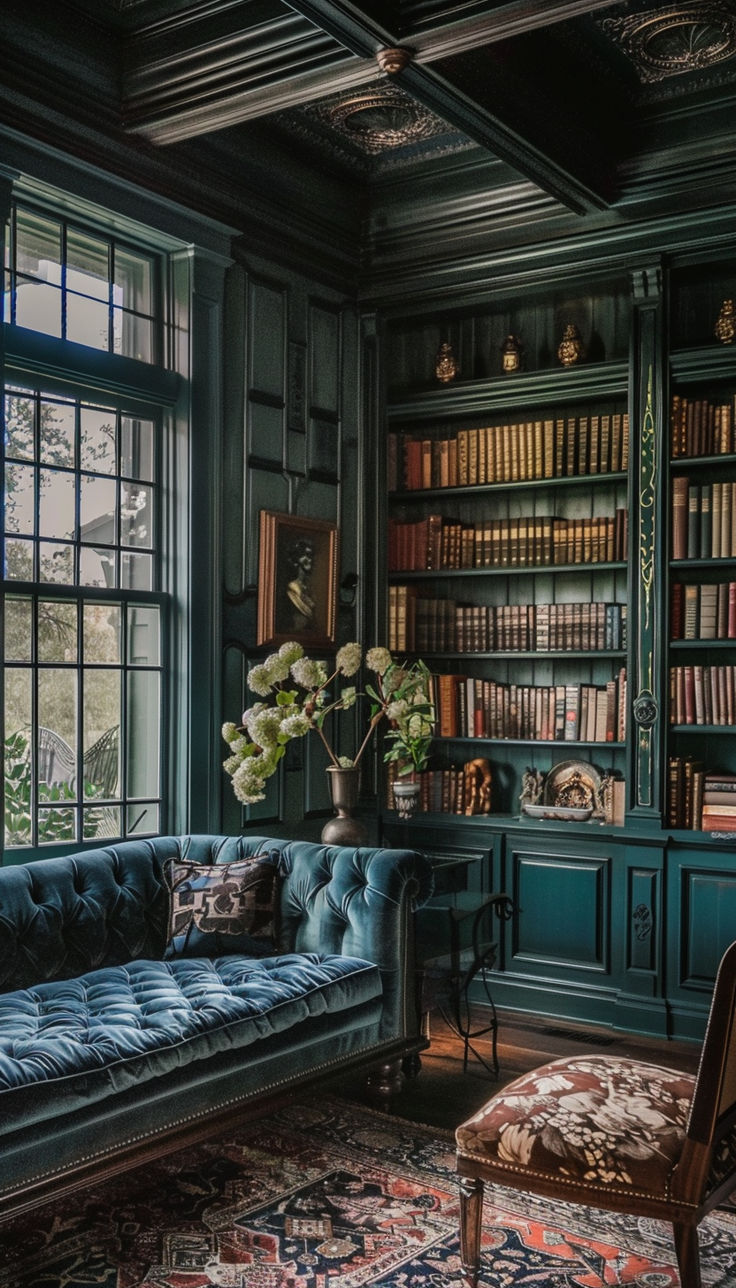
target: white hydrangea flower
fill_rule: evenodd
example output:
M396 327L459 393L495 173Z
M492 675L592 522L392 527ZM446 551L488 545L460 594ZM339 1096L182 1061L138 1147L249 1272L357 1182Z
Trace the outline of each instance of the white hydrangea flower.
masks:
M407 701L402 698L389 703L386 712L388 719L397 723L401 723L407 715L409 711L409 705Z
M357 700L357 692L355 686L350 686L343 689L342 691L340 700L342 708L346 710L354 706Z
M383 647L375 647L368 650L366 657L366 663L369 668L377 674L383 675L392 663L392 658L389 650Z
M265 696L270 693L272 686L271 674L265 664L258 664L248 672L247 683L249 689L261 696Z
M223 723L221 732L224 740L228 743L233 742L238 735L237 727L233 721Z
M289 676L290 662L279 652L268 656L263 664L270 678L271 687L285 680Z
M279 709L271 708L265 708L256 715L249 730L254 741L258 743L260 747L265 748L276 744L281 728L281 713Z
M249 758L242 763L233 775L232 784L235 796L243 804L252 804L264 799L264 778L258 771L258 767L254 765L255 758Z
M362 657L362 651L360 645L354 641L341 647L338 651L336 657L336 669L347 677L354 675L360 668Z
M281 734L288 738L302 737L308 733L312 726L310 721L307 716L300 712L296 712L281 719L280 724L280 730Z
M354 760L347 756L338 756L338 763L341 768L354 768Z
M302 656L292 664L290 670L295 681L302 687L309 690L317 688L326 683L327 674L323 663Z
M302 645L294 641L287 641L280 646L279 651L279 656L287 662L289 667L296 661L304 656Z

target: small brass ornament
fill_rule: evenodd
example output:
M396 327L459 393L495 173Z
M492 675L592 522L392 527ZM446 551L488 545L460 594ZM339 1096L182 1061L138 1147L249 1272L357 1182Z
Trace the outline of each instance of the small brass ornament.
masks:
M436 378L443 383L448 383L454 379L458 373L459 367L453 352L451 344L443 341L440 345L436 358L435 371Z
M560 362L564 367L571 367L584 357L585 351L577 326L573 323L566 326L562 339L557 350L557 355Z
M517 336L510 333L504 342L501 349L502 359L502 369L504 373L511 373L520 370L521 366L522 348L521 343Z
M721 343L726 344L732 343L736 334L736 318L734 314L734 306L732 298L724 300L714 329L714 333L716 337Z

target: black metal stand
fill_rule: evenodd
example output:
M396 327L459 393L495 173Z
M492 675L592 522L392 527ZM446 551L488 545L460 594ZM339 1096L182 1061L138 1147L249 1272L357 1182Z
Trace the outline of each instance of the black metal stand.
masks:
M472 906L449 906L443 909L448 919L449 931L449 952L433 957L425 957L421 966L421 1010L428 1028L429 1013L434 1009L439 1010L448 1025L463 1041L463 1071L467 1072L469 1056L473 1055L494 1078L498 1077L497 1039L498 1021L488 976L495 962L498 948L495 919L508 920L513 912L513 903L506 893L496 893L477 904L477 896L466 896L462 902L472 902ZM489 1022L473 1029L469 989L477 979L482 986L490 1012ZM491 1058L490 1063L476 1048L473 1043L488 1034L491 1038Z

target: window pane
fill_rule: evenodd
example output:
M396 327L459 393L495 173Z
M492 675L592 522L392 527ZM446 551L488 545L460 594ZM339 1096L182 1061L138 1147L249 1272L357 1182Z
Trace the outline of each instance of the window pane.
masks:
M5 542L5 548L4 575L7 579L16 581L33 580L34 576L33 556L34 552L34 542L20 538L16 539L7 538Z
M4 611L4 652L6 661L32 661L32 605L30 599L9 596L5 598Z
M39 844L52 844L67 841L77 841L76 830L77 811L73 808L68 806L53 809L49 808L42 808L38 810ZM55 795L65 797L68 792L62 787L56 789Z
M60 542L40 541L39 546L39 581L47 583L70 585L74 584L74 558L75 550L73 544L66 545Z
M159 709L159 673L145 671L129 673L127 708L127 794L131 797L150 797L159 795L159 744L160 732Z
M68 293L67 300L66 339L100 350L109 350L109 312L107 304L79 295Z
M5 673L4 691L5 695L4 792L5 821L4 832L5 844L11 846L31 844L31 751L29 734L31 719L32 672L27 668L8 668Z
M61 316L62 297L60 288L45 284L18 280L16 288L16 309L15 320L17 325L42 333L58 337L62 335Z
M157 666L160 662L160 610L156 607L130 606L128 614L128 663L132 666L139 665Z
M39 778L45 778L47 782L58 781L72 781L75 776L75 749L77 741L77 672L74 668L49 667L38 671L38 706L39 740L47 749L46 766L39 764ZM41 730L49 731L52 735L49 739L41 737ZM46 771L50 772L51 777L46 777ZM39 755L42 749L39 744Z
M83 839L88 840L98 839L100 840L122 836L122 812L119 807L109 806L91 807L83 810Z
M113 474L116 469L116 415L114 410L82 406L80 412L81 441L80 452L80 465L84 469L104 474Z
M121 485L121 522L120 543L124 546L140 546L151 547L153 543L152 520L152 493L150 487L140 484L132 484L124 482Z
M120 641L121 637L121 610L119 605L109 604L94 604L86 603L83 610L83 657L85 663L119 663L121 659Z
M116 570L116 555L114 551L108 548L81 547L80 552L80 560L79 583L84 586L106 588L111 589L117 587Z
M35 399L19 395L7 395L6 401L5 450L8 457L33 461L35 454L34 421Z
M98 797L110 798L119 795L119 730L121 715L120 670L96 669L84 671L84 705L83 728L84 762L84 796L88 799Z
M22 208L17 210L16 219L16 266L19 272L59 285L61 281L61 222Z
M121 586L126 589L141 591L149 591L153 589L153 564L152 557L147 554L123 554L121 560Z
M160 829L159 820L159 810L158 805L154 803L137 802L128 806L126 813L126 835L133 836L158 834Z
M71 473L44 469L40 471L39 528L39 535L70 540L74 538L76 525L75 512L75 477Z
M55 400L41 399L40 404L40 459L44 464L73 467L75 463L75 410L73 404Z
M40 600L38 606L38 658L40 662L59 662L74 663L77 659L77 609L76 604L50 600Z
M153 451L154 445L154 429L153 422L122 415L120 423L120 473L132 479L148 481L154 481Z
M152 314L152 261L148 257L117 247L115 253L115 303L127 309L141 313Z
M110 283L109 256L109 243L105 240L97 238L80 230L69 227L67 234L67 285L70 290L79 292L107 302L109 298Z
M80 538L86 542L105 545L115 544L115 523L116 485L114 480L94 477L83 477L81 481L80 512Z
M33 535L35 528L35 478L36 472L33 466L14 464L7 464L5 475L5 531Z
M141 318L134 314L123 312L116 308L113 312L113 346L114 352L146 362L152 362L152 325L149 319Z

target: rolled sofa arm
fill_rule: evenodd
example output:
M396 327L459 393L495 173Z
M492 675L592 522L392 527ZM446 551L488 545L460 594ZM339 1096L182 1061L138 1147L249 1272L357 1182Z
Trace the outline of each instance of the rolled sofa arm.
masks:
M241 855L269 852L278 854L282 883L280 907L281 919L279 943L283 951L335 953L371 960L379 967L383 980L385 1007L382 1037L415 1035L418 1025L414 970L414 910L431 897L433 881L431 864L425 856L415 851L365 847L338 847L303 841L283 841L251 836L238 838Z

